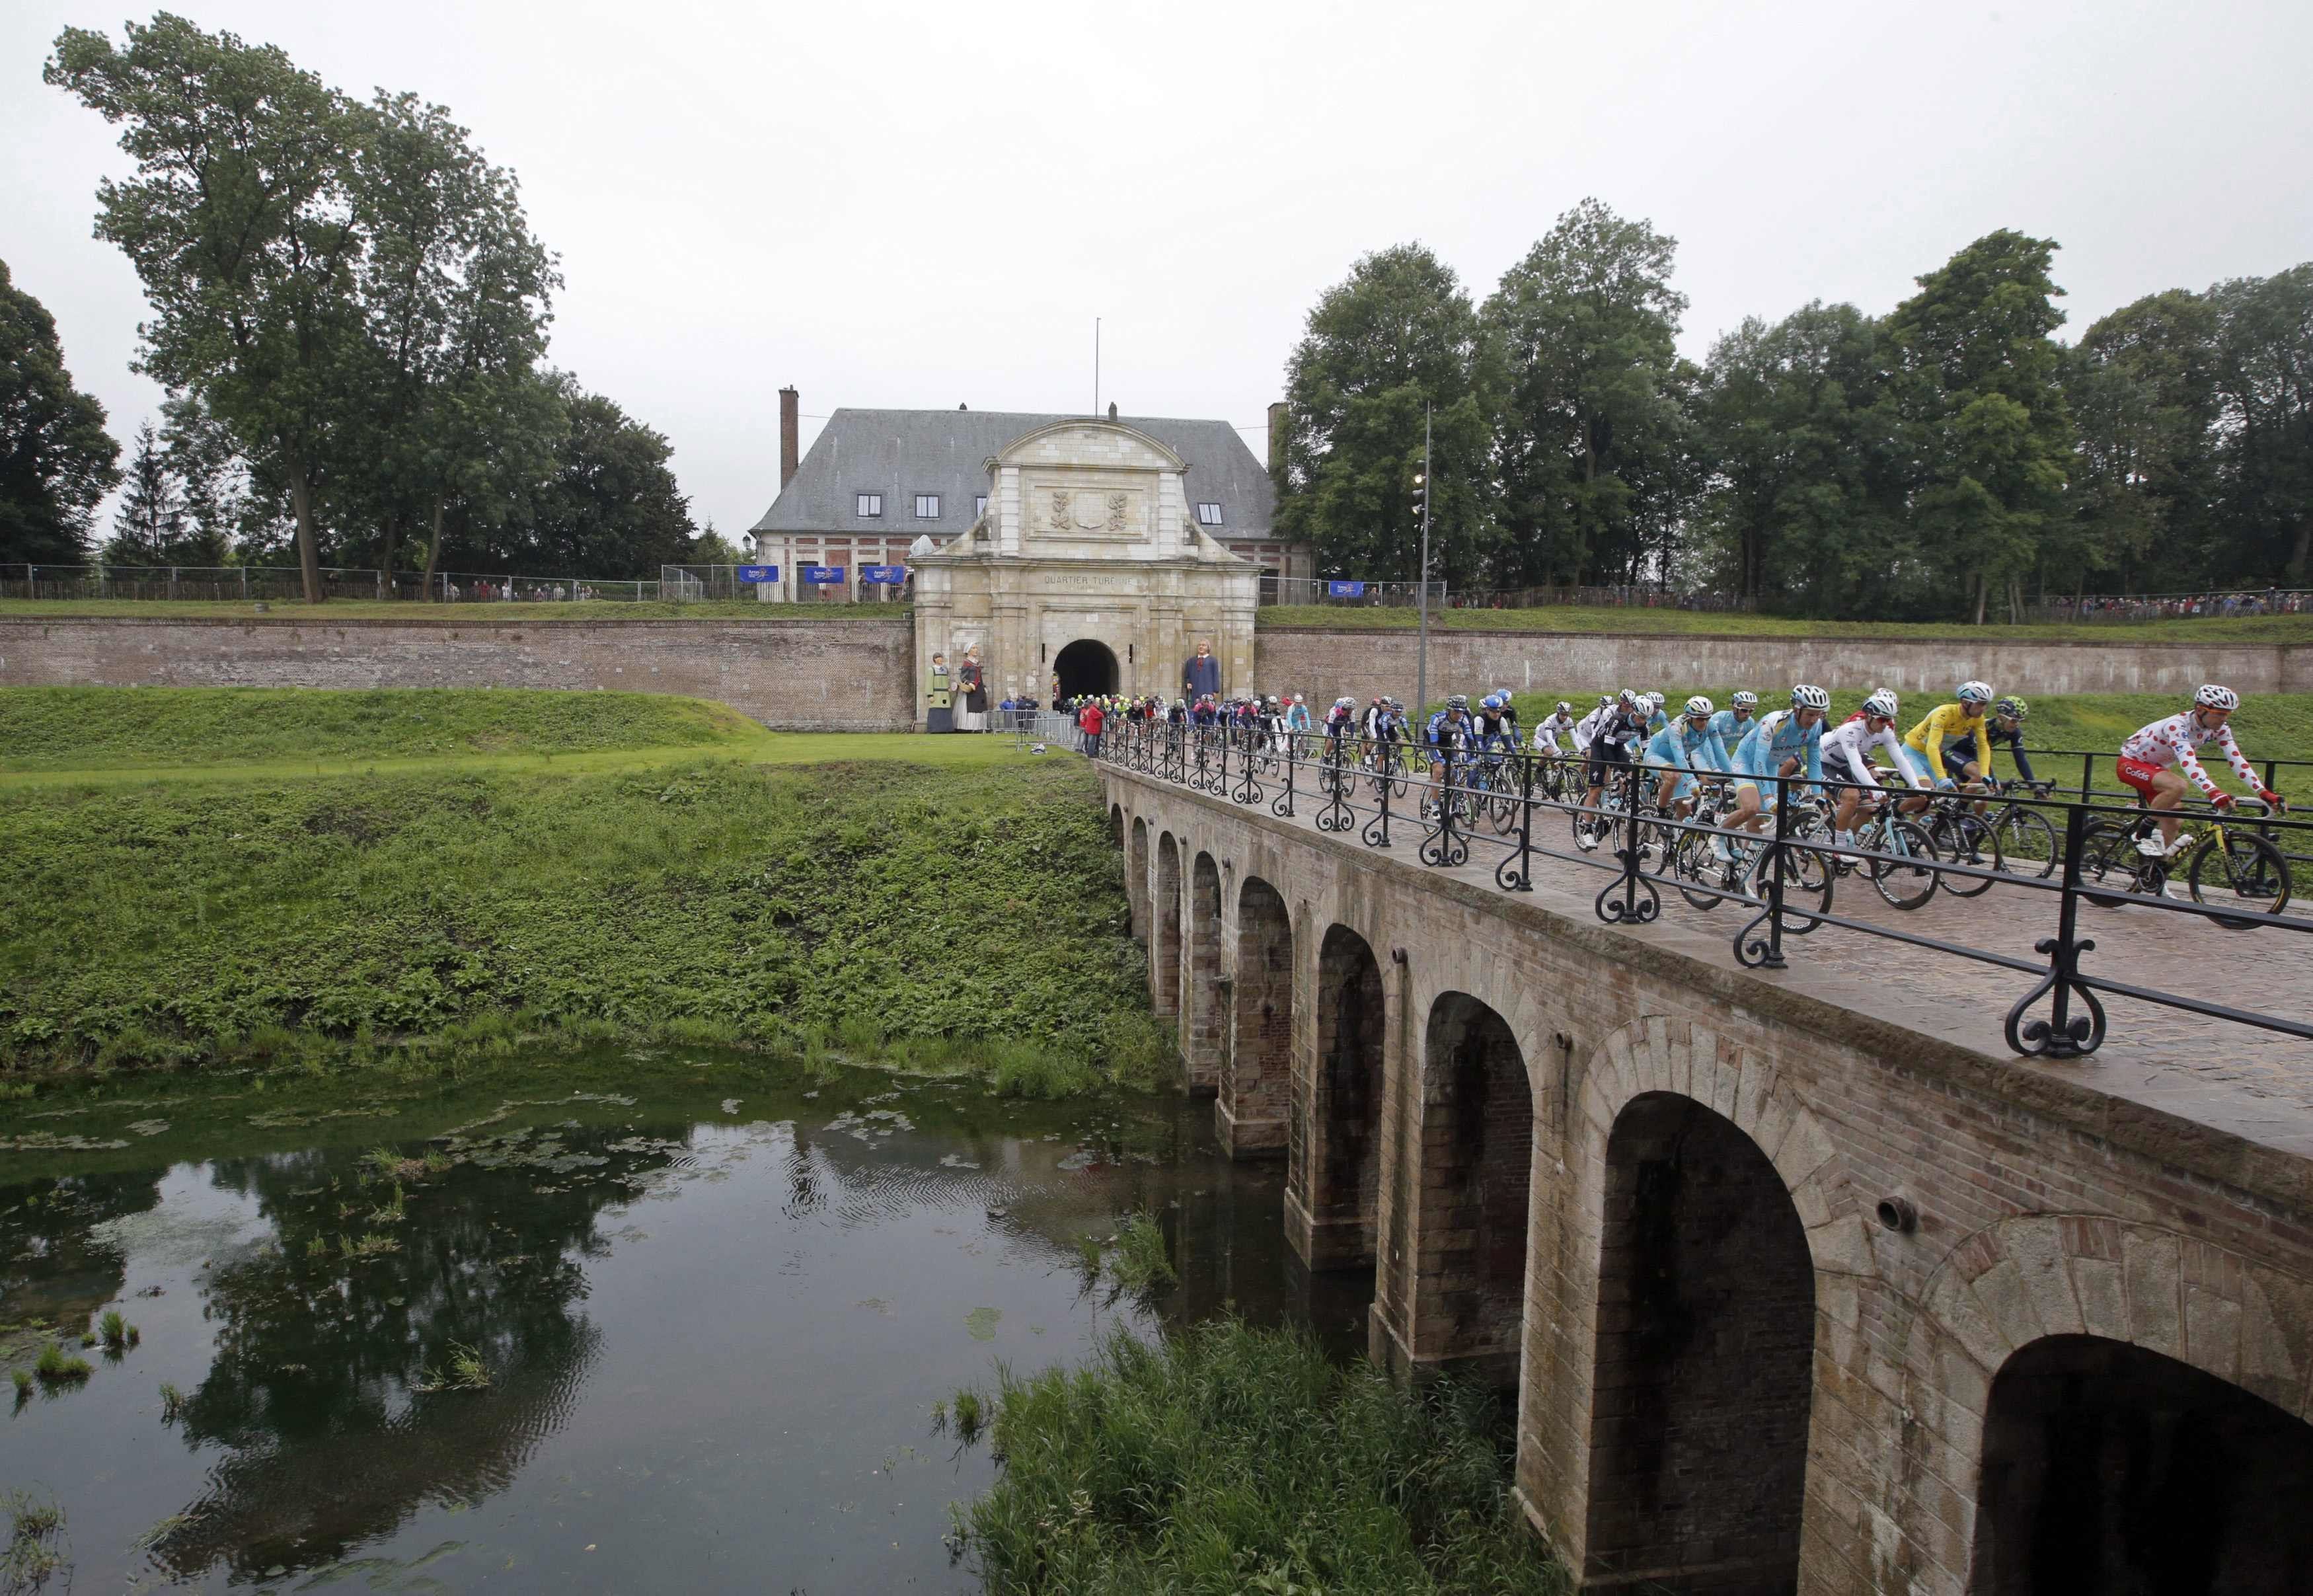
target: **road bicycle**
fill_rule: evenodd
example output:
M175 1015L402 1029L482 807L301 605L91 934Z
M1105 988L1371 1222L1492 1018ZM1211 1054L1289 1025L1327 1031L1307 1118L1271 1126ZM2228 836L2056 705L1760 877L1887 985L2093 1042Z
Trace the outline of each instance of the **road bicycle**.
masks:
M2052 875L2061 864L2061 843L2055 829L2041 811L2016 796L2020 789L2035 798L2045 798L2054 787L2054 782L2037 781L2027 783L2010 783L2001 789L2005 798L1984 816L1998 849L1999 868L2011 874L2045 879Z
M1917 824L1923 824L1939 858L1945 861L1990 872L2001 871L2003 856L1999 833L1987 817L1977 813L1975 802L1966 797L1945 794L1935 798ZM1938 872L1936 878L1940 889L1960 898L1980 896L1993 885L1992 877Z
M2294 890L2288 859L2273 841L2220 810L2212 810L2197 827L2187 822L2178 836L2182 846L2174 853L2150 856L2138 849L2139 841L2154 835L2160 816L2139 804L2141 813L2133 818L2108 817L2094 822L2083 835L2081 860L2082 884L2119 888L2121 893L2086 891L2089 903L2106 909L2123 906L2131 897L2166 897L2180 860L2191 900L2212 909L2238 909L2247 913L2212 915L2216 924L2229 930L2248 930L2286 909ZM2267 807L2247 798L2238 807L2261 816L2271 812Z
M1768 871L1776 854L1781 854L1786 909L1796 909L1797 919L1786 919L1785 931L1806 935L1821 922L1816 917L1829 913L1838 874L1830 857L1815 847L1802 845L1797 825L1779 846L1771 836L1749 832L1693 830L1658 824L1657 833L1668 841L1665 851L1683 897L1694 907L1708 911L1729 895L1764 900ZM1699 805L1693 826L1711 828L1721 821L1720 793L1710 792Z
M1850 852L1867 856L1826 855L1836 877L1863 870L1885 902L1894 908L1908 912L1926 905L1938 890L1938 849L1928 829L1913 818L1898 814L1892 800L1884 794L1870 803L1870 812L1857 826ZM1834 810L1829 798L1817 797L1792 816L1793 833L1823 842L1834 835Z

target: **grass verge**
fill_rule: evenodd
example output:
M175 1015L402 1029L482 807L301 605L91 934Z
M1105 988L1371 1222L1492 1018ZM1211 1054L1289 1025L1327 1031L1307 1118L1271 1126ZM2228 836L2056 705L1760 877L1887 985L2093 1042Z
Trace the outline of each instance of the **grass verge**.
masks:
M336 691L288 688L136 688L57 686L0 688L0 769L15 772L279 763L295 764L652 748L708 748L751 740L761 729L739 711L713 701L660 693L450 689Z
M1431 612L1430 625L1444 630L1618 634L1883 638L1937 638L1974 640L2054 640L2115 643L2187 640L2285 643L2313 640L2313 614L2168 620L2104 624L1968 625L1957 622L1830 622L1795 618L1636 607L1561 606L1533 609L1451 609ZM1257 622L1262 628L1303 627L1345 631L1413 630L1419 616L1411 607L1272 606L1258 611Z
M1557 1593L1568 1589L1562 1572L1529 1536L1509 1495L1492 1398L1453 1385L1408 1395L1368 1366L1336 1367L1308 1337L1219 1321L1194 1327L1152 1346L1118 1331L1086 1368L1001 1376L989 1433L1003 1468L991 1492L958 1514L958 1528L990 1591L1030 1596L1044 1593L1323 1592L1327 1596L1414 1592Z

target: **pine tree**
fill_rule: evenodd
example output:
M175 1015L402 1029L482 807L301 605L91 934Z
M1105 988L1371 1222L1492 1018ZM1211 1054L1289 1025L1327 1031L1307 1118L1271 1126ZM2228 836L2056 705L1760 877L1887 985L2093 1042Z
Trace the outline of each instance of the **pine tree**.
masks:
M136 433L133 455L125 475L122 500L114 516L114 535L102 551L103 561L112 566L147 567L170 563L186 532L183 498L152 422L147 419Z

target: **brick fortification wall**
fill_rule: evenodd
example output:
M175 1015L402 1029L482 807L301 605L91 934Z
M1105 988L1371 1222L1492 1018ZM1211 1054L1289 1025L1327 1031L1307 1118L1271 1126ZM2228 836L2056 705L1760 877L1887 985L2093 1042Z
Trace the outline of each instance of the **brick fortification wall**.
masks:
M313 621L302 617L200 620L156 617L0 620L0 685L76 684L356 688L482 686L666 692L721 701L775 729L905 730L914 718L912 630L904 620L769 622L565 620L470 622L448 619Z
M1944 693L1969 675L2024 694L2187 692L2203 681L2222 681L2246 694L2313 691L2313 647L2254 643L2007 641L1908 638L1579 634L1433 630L1428 671L1431 697L1499 687L1572 693L1631 688L1745 684L1760 691L1799 681L1852 690L1885 685L1903 693ZM1255 688L1263 692L1302 692L1315 704L1345 692L1361 699L1386 691L1411 700L1416 678L1417 639L1414 630L1349 632L1296 627L1263 629L1256 635Z

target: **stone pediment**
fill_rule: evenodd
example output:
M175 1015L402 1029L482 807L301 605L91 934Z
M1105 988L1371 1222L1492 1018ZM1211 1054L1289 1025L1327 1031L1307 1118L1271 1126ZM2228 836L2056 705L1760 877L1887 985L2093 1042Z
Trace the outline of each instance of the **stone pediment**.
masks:
M993 465L1077 467L1082 469L1183 472L1187 464L1179 454L1152 436L1124 423L1093 418L1056 422L1033 430L1011 441L994 457Z

